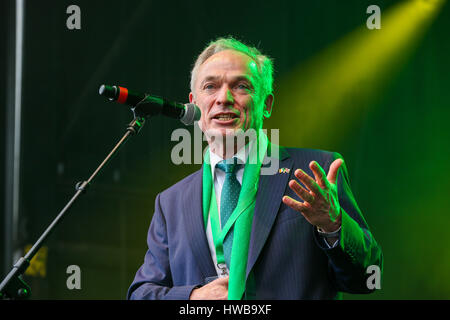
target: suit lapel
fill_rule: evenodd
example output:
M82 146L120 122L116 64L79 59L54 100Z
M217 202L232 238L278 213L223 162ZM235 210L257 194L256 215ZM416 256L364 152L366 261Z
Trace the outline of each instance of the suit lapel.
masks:
M252 230L249 247L249 255L247 265L247 277L254 265L267 239L281 204L281 200L286 188L290 174L286 173L280 173L277 169L277 173L273 175L260 175L258 190L256 197L255 211L253 219ZM280 147L279 160L279 168L288 168L292 170L293 162L292 158L289 157L289 154L284 148ZM268 150L271 148L269 143Z
M186 214L183 215L185 224L187 238L197 263L202 273L205 278L211 276L215 275L216 272L212 260L206 236L206 231L204 226L202 204L202 178L203 168L198 171L191 184L192 187L185 190L182 203L185 207Z

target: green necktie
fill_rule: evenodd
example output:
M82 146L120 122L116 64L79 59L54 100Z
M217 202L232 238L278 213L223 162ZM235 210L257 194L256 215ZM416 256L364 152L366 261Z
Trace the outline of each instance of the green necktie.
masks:
M238 203L241 186L236 177L236 173L242 165L237 163L236 157L230 163L230 160L224 160L215 165L226 174L224 183L222 188L220 204L220 212L221 228L223 228L236 207ZM230 267L231 252L232 246L234 229L233 225L230 229L223 242L223 248L225 261L229 269Z

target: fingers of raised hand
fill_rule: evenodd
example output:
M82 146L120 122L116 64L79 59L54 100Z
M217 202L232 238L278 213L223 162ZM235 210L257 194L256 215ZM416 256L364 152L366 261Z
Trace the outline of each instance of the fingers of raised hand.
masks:
M301 169L297 169L294 174L309 190L316 194L321 194L321 189L314 179L307 174Z
M319 186L323 189L325 189L329 188L329 184L330 184L328 180L325 172L321 166L319 165L317 161L311 161L309 165L309 166L313 173L315 177L315 180Z
M295 210L303 214L309 212L310 208L311 208L309 204L305 202L303 203L292 198L288 196L284 196L282 199L283 203Z
M312 204L314 200L314 196L308 191L300 185L297 181L293 180L292 180L289 182L289 186L300 198L309 203Z

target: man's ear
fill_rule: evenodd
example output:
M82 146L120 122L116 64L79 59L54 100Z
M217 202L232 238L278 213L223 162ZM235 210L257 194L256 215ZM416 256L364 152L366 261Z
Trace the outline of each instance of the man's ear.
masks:
M274 101L274 96L273 94L269 94L266 99L264 105L263 113L263 117L266 119L270 118L272 111L272 109Z
M189 94L189 103L191 103L196 104L194 95L191 91ZM202 127L202 123L199 119L199 121L197 121L197 123L200 129L201 130L203 131Z

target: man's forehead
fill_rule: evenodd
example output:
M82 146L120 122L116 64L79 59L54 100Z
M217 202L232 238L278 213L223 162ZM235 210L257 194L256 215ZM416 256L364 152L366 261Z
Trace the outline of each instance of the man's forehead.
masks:
M252 82L254 78L250 75L246 74L233 74L225 76L227 79L233 81L245 81ZM224 75L221 75L212 73L210 74L206 74L200 79L202 84L203 83L210 81L217 81L224 80Z
M248 75L252 77L257 74L257 66L255 62L250 57L243 53L231 50L225 50L215 54L210 57L201 65L200 70L200 77L202 78L219 75L213 73L219 73L223 71L227 71L236 72L236 76L243 76Z

